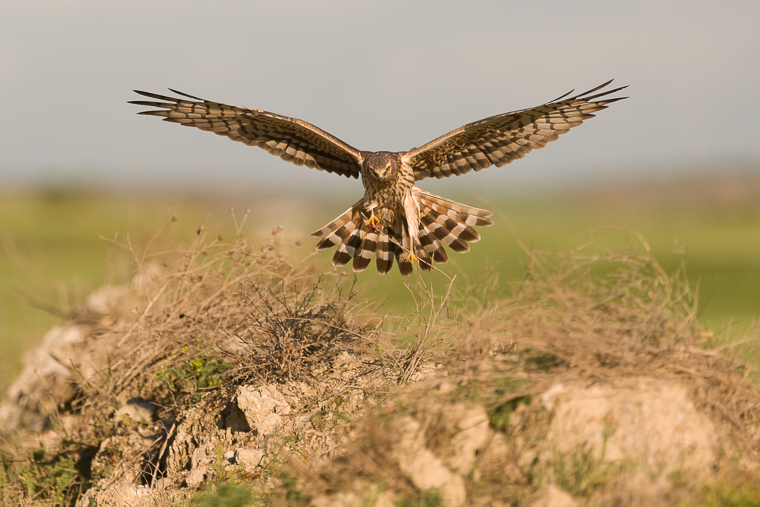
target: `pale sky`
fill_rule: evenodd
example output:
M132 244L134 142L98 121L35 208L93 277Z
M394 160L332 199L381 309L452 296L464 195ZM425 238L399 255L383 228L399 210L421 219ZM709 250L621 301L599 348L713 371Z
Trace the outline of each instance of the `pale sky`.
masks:
M278 188L288 184L303 190L333 186L360 191L359 182L290 165L259 150L207 133L136 115L140 108L125 103L138 98L132 88L164 93L169 87L212 100L273 111L312 122L361 150L407 150L476 119L544 103L574 88L580 92L613 78L629 97L545 148L501 169L494 168L447 183L487 188L552 187L600 181L626 181L738 164L760 169L760 4L757 0L509 1L276 1L204 1L3 0L0 6L0 188L73 183L129 189L202 188Z

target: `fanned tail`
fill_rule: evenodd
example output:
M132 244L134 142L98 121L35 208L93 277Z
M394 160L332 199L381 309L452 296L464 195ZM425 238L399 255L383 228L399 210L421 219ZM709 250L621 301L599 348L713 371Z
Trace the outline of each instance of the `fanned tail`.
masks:
M381 262L381 257L385 258L388 256L383 254L383 241L378 233L368 230L365 224L365 218L362 212L364 208L362 199L329 223L310 235L317 237L323 237L316 246L317 250L321 251L337 245L337 249L332 260L333 265L337 267L343 266L353 259L352 266L353 271L360 272L367 268L376 252L378 250L378 271L382 274L387 273L392 266L392 257L390 257L391 263L385 267Z
M391 271L395 260L403 277L410 276L414 270L413 262L408 261L413 240L414 253L418 259L420 268L425 271L430 271L434 262L447 263L448 257L444 245L459 253L469 252L469 243L480 241L480 235L473 227L493 225L489 218L492 212L446 199L414 187L411 191L419 204L420 220L417 237L411 238L405 217L401 216L377 230L368 230L365 224L366 218L362 199L332 221L311 235L322 238L317 245L317 250L321 251L331 247L338 246L331 263L338 268L352 262L353 271L360 272L366 269L375 255L377 272L384 275Z
M494 224L489 218L493 213L487 210L470 206L447 199L414 187L412 191L420 205L420 222L419 239L423 249L436 262L445 263L449 260L443 245L447 246L456 252L463 253L469 251L469 243L474 243L480 240L480 234L473 228L477 226L490 226Z
M357 226L357 216L361 216L360 211L362 207L363 200L360 200L350 208L333 220L321 228L311 234L312 237L324 237L316 246L317 251L322 251L333 246L340 244Z

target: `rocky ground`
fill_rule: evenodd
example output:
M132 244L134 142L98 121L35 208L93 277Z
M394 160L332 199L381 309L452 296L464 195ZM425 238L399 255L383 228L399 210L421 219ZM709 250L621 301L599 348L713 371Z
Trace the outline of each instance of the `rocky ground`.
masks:
M591 505L755 505L760 495L757 370L745 360L754 352L753 337L721 345L697 323L698 303L679 273L665 274L645 248L617 254L593 252L547 255L531 252L529 271L508 300L496 300L489 294L493 279L434 288L422 279L414 292L419 306L404 316L375 315L340 272L319 276L309 269L295 267L279 254L275 230L272 239L250 245L242 236L229 245L200 233L197 242L181 252L155 257L152 265L132 250L136 276L125 286L106 287L91 295L76 315L48 333L0 404L3 445L2 498L6 505L145 506L193 505L436 506L503 505L560 506Z

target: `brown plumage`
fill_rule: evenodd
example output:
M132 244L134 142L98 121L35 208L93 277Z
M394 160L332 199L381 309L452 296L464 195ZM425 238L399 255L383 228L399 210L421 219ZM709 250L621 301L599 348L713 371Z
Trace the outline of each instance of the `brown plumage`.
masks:
M571 92L541 106L498 115L465 125L409 152L370 152L358 150L315 126L301 120L263 111L213 102L172 90L183 99L139 91L135 92L159 101L133 101L129 103L157 108L139 114L159 116L168 121L209 131L252 146L257 146L289 162L354 178L361 177L365 190L364 197L335 219L311 235L322 238L317 245L318 251L337 246L332 262L337 267L351 262L354 271L363 271L375 256L378 273L387 274L396 262L402 275L407 276L413 272L413 261L418 260L422 270L431 270L433 263L444 263L449 260L444 246L461 253L469 251L469 243L477 242L481 237L474 227L492 225L491 212L452 201L414 187L414 182L430 177L442 178L510 163L533 150L542 148L608 105L626 97L604 98L624 87L594 93L609 85L609 81L591 90L568 98Z

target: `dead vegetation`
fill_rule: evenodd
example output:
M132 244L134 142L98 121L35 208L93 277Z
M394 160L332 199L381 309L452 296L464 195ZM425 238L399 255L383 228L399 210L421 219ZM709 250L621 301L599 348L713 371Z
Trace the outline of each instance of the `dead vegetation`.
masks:
M355 293L353 286L346 289L348 296L342 299L339 291L324 298L322 277L318 277L311 287L300 294L286 294L285 281L278 287L252 282L242 290L241 294L249 313L243 330L237 330L236 334L241 343L240 349L232 353L235 369L232 378L236 383L259 381L297 381L309 376L313 380L313 367L330 361L332 357L344 350L357 350L357 343L369 343L377 333L377 326L371 328L366 324L355 324L352 311L358 313L350 302Z
M666 274L652 255L645 240L632 233L625 251L600 248L595 241L571 253L529 251L525 277L512 285L512 296L501 301L492 296L496 280L485 274L481 280L437 286L425 276L410 285L417 307L408 315L391 317L372 314L347 277L317 273L307 259L296 263L284 256L278 232L256 242L245 239L242 220L231 241L209 235L202 226L191 246L157 251L159 233L141 250L126 237L111 240L130 255L136 273L127 289L111 289L84 307L74 322L84 348L102 350L90 364L66 363L68 386L52 404L32 388L20 391L25 401L10 429L6 423L1 496L7 505L122 505L112 498L133 498L132 505L200 505L392 505L538 505L555 492L583 505L716 504L725 497L748 498L760 490L754 470L760 456L760 396L757 389L756 334L719 346L698 321L698 301L682 270ZM672 412L676 429L654 429L639 436L656 450L624 444L634 429ZM603 405L601 416L578 423L569 415ZM702 437L680 441L677 432L693 431L682 420L686 418ZM618 398L631 406L623 411L611 401ZM32 414L43 422L31 431Z

